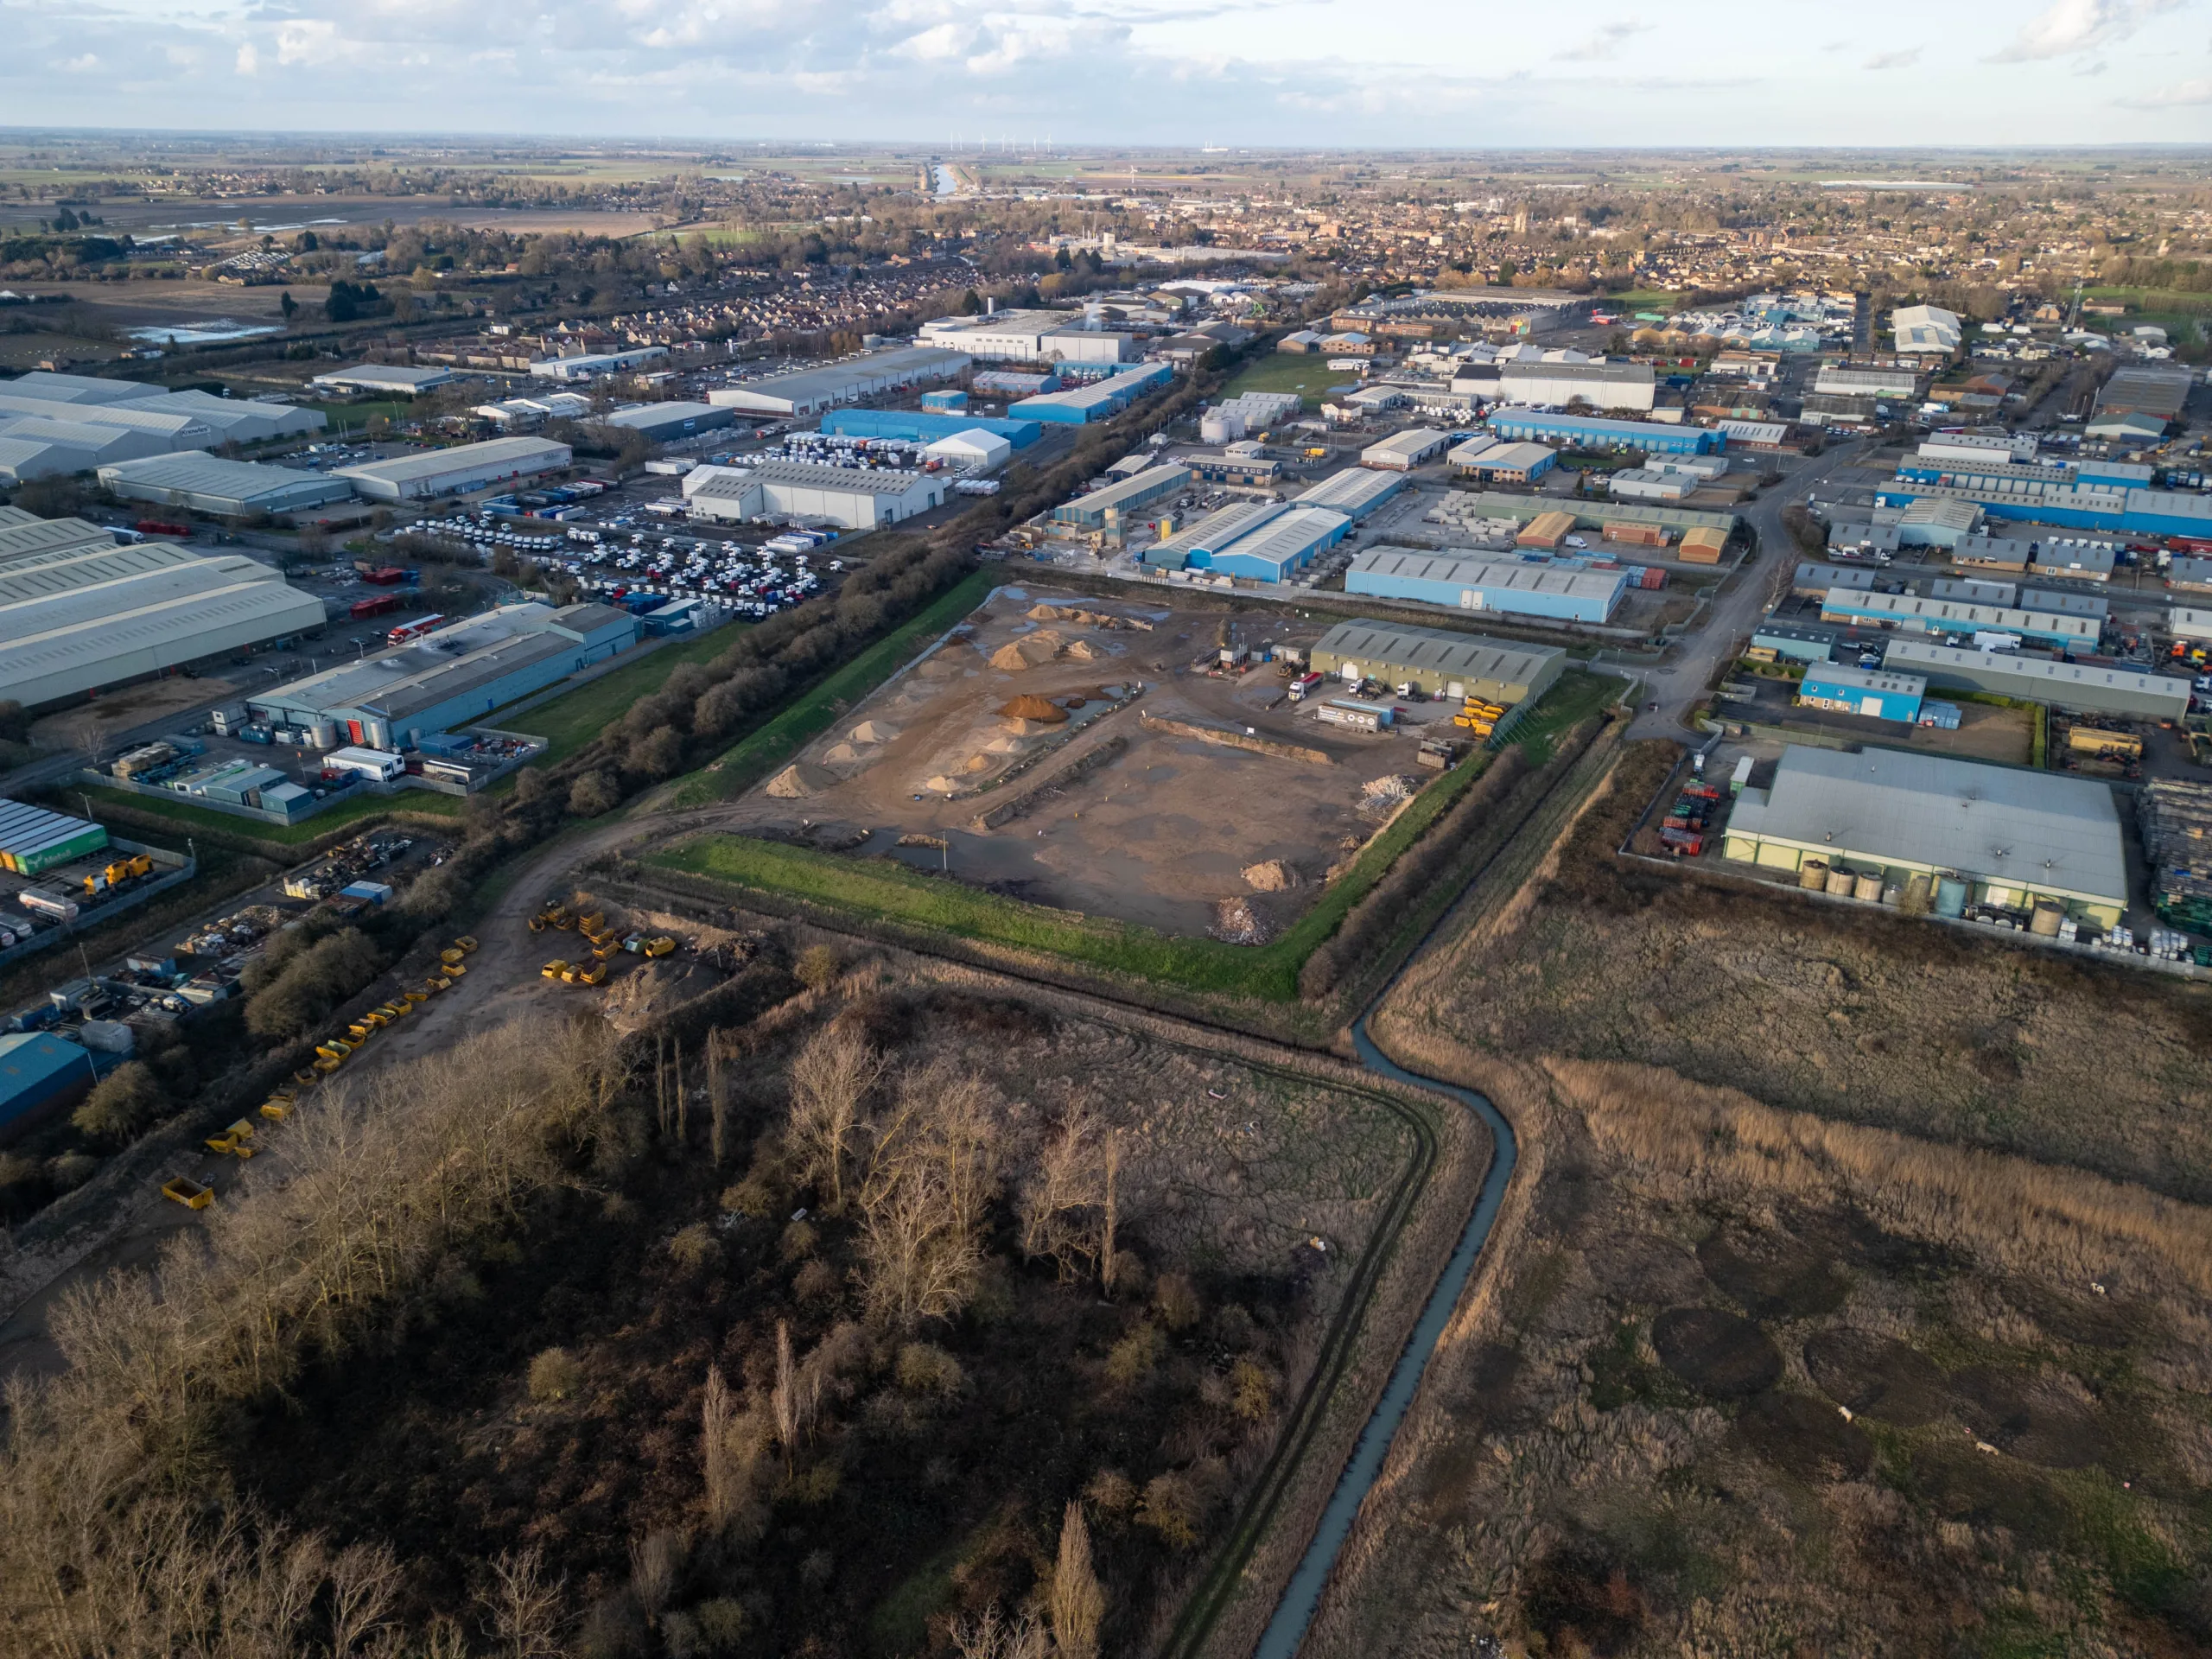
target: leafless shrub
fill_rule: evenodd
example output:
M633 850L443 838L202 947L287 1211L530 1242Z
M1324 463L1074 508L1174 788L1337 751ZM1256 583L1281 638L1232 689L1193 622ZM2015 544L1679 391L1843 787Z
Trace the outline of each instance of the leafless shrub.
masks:
M1147 1323L1139 1325L1114 1344L1104 1364L1107 1376L1116 1387L1131 1389L1151 1375L1166 1349L1166 1338L1158 1326Z
M1154 1283L1154 1306L1170 1331L1181 1332L1197 1324L1204 1311L1196 1287L1187 1275L1178 1272L1163 1273Z
M1021 1189L1018 1207L1022 1222L1022 1247L1027 1255L1053 1259L1062 1281L1072 1280L1111 1258L1111 1192L1116 1148L1111 1137L1078 1103L1048 1138Z
M893 1109L876 1127L868 1169L858 1197L864 1217L861 1240L864 1298L874 1318L900 1328L957 1314L972 1295L983 1260L980 1237L987 1205L999 1188L999 1147L988 1094L979 1079L934 1064L904 1078Z
M666 1608L689 1549L689 1541L681 1533L658 1529L647 1535L642 1541L633 1539L630 1544L631 1589L651 1624L658 1624L660 1614Z
M1090 1538L1082 1503L1071 1499L1065 1507L1056 1563L1052 1575L1049 1605L1052 1630L1058 1659L1097 1659L1099 1630L1105 1611L1105 1593L1093 1567Z
M1032 1613L1024 1613L1011 1620L1003 1618L995 1604L978 1617L957 1622L949 1633L954 1648L963 1659L1048 1659L1051 1641L1043 1624Z
M955 1357L931 1344L915 1342L900 1346L895 1370L899 1386L909 1392L948 1396L957 1393L965 1383L965 1376Z

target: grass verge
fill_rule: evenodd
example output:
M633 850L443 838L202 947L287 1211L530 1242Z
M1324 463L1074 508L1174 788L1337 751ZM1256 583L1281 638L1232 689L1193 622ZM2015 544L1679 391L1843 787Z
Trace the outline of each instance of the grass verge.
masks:
M367 819L400 814L460 819L465 806L461 799L426 790L411 790L396 797L362 795L296 823L281 825L236 817L180 801L175 803L130 791L71 785L63 793L71 798L81 793L96 803L165 820L185 830L195 829L219 832L239 842L262 843L281 855L282 850L305 846L334 831Z
M513 716L513 726L506 727L497 711L482 722L504 729L514 729L548 738L550 747L532 766L555 764L576 753L618 721L632 704L658 691L680 665L708 663L738 639L745 625L736 624L715 629L696 639L659 647L641 658Z
M1344 384L1353 376L1329 371L1325 357L1309 353L1276 353L1255 359L1236 374L1222 390L1220 397L1230 399L1249 391L1296 392L1308 410L1319 407L1329 386Z
M668 810L702 806L739 797L767 772L785 761L908 660L925 639L938 635L980 604L1001 578L995 571L980 570L971 574L909 620L789 703L782 711L701 770L672 781L659 803Z
M1281 938L1259 948L1169 935L1138 925L1075 913L982 892L889 861L863 861L794 846L732 836L702 836L655 855L645 862L741 887L778 893L851 916L1043 953L1185 991L1287 1002L1297 1000L1300 967L1396 861L1480 776L1492 757L1478 753L1432 784L1357 856L1352 865ZM1576 673L1561 678L1537 709L1521 738L1533 766L1545 763L1559 733L1595 709L1614 693L1611 681Z

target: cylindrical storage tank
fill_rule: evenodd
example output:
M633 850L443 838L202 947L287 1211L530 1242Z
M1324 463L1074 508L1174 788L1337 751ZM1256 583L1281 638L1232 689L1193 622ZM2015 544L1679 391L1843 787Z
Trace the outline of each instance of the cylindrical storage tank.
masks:
M2046 899L2036 901L2031 913L2030 931L2037 937L2056 938L2065 914L2065 906L2058 901Z
M1938 877L1936 889L1936 913L1939 916L1955 918L1961 916L1967 899L1967 886L1962 880L1948 877Z
M1829 866L1825 859L1815 857L1805 860L1800 868L1800 884L1802 888L1815 891L1825 891L1828 878Z
M1904 883L1890 882L1885 885L1881 896L1881 903L1886 906L1895 908L1901 907L1905 889Z
M1859 874L1856 879L1854 895L1860 901L1878 902L1882 897L1883 878L1879 871Z
M1841 867L1834 867L1830 870L1826 891L1831 895L1849 897L1853 893L1857 879L1853 872Z
M327 750L337 746L337 728L334 721L326 719L317 719L309 728L312 747L319 750Z

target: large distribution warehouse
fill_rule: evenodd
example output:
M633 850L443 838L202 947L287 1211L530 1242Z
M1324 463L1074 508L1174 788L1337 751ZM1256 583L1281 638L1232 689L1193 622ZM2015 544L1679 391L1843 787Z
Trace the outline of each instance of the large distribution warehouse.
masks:
M11 556L0 545L0 695L34 709L276 639L321 630L327 619L322 601L287 586L277 571L234 553L207 556L163 543L120 548L95 526L86 526L99 540L31 549Z
M879 410L838 410L823 417L819 429L823 435L883 439L925 444L978 429L1006 440L1015 449L1026 448L1043 435L1043 426L1036 421L978 417L965 414Z
M1397 495L1406 486L1407 478L1400 473L1349 467L1313 485L1294 498L1295 505L1321 508L1344 514L1357 521Z
M1143 508L1179 493L1189 485L1192 477L1188 467L1175 465L1152 466L1103 488L1072 499L1053 509L1051 517L1056 522L1098 530L1126 520Z
M1486 423L1491 434L1503 439L1554 442L1588 448L1676 454L1716 453L1725 448L1725 435L1710 429L1545 412L1514 406L1492 411Z
M1079 424L1109 419L1128 407L1138 397L1169 384L1173 378L1173 369L1166 364L1121 371L1089 384L1020 399L1008 405L1009 416L1060 424Z
M1554 647L1504 643L1482 636L1356 620L1333 626L1315 646L1309 658L1315 671L1353 681L1372 677L1389 684L1412 683L1428 694L1454 700L1471 697L1510 707L1540 697L1563 672L1568 662L1565 652Z
M567 467L574 458L569 446L533 436L509 436L446 448L399 455L340 469L336 475L351 480L363 498L396 501L468 493Z
M844 528L869 529L905 520L943 504L949 482L948 475L888 469L867 469L772 459L752 467L699 467L684 475L682 489L691 518L717 522L739 522L762 518L798 518L827 521Z
M423 736L477 721L497 709L633 645L639 636L639 620L626 611L592 603L557 608L535 602L505 606L430 633L404 646L334 669L249 700L249 714L271 725L311 727L327 721L349 742L385 751L414 744Z
M1891 880L1918 875L1955 884L1948 901L1939 887L1934 895L1939 912L1955 914L1961 899L2022 907L2049 898L2076 915L2107 926L2119 922L2127 903L2125 856L2113 791L2100 782L1906 752L1872 749L1852 753L1793 745L1785 747L1771 787L1742 791L1724 833L1726 856L1781 870L1799 871L1808 858Z
M1595 410L1649 411L1655 407L1656 382L1655 371L1649 365L1631 363L1526 363L1515 361L1499 365L1499 387L1507 400L1519 405L1565 405L1580 399Z
M1160 542L1143 554L1143 563L1151 569L1208 570L1215 574L1268 582L1282 582L1309 563L1316 555L1342 540L1353 521L1341 513L1296 503L1243 503L1216 512L1197 525Z
M2011 652L1988 652L1901 639L1889 642L1884 656L1885 666L1923 676L1933 688L1985 692L2048 704L2069 711L2122 715L2136 718L2177 720L2188 711L2191 683L2185 677L2027 657Z
M1071 312L1041 309L1019 309L936 319L922 325L918 334L927 344L957 349L982 360L1010 361L1122 362L1132 355L1135 341L1131 335L1086 327L1084 318Z
M2005 632L2040 643L2094 650L2102 632L2097 617L1955 601L1907 594L1897 594L1834 588L1822 601L1821 620L1869 625L1918 633L1935 632L1966 636L1986 632Z
M1447 607L1599 624L1609 621L1627 587L1624 571L1556 569L1513 560L1385 546L1366 550L1354 558L1345 575L1346 593L1408 599Z
M730 427L734 417L732 409L692 401L675 400L621 407L597 418L602 425L639 433L656 442L665 442L698 433Z
M828 365L777 374L709 391L707 400L716 406L783 416L803 416L892 391L954 378L970 366L973 359L968 352L926 346L878 351Z
M188 452L100 467L99 480L119 499L229 517L296 512L353 498L353 484L345 478L259 463L235 461L199 452Z

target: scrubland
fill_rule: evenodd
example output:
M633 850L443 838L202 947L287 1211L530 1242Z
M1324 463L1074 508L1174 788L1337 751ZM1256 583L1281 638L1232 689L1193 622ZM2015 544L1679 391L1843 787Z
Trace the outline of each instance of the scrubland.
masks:
M1408 1063L1489 1090L1519 1129L1522 1160L1493 1241L1358 1526L1307 1645L1313 1655L2181 1655L2212 1643L2212 1211L2190 1200L2205 1171L2175 1091L2205 1087L2190 1027L2192 995L1910 924L1700 887L1611 855L1672 756L1632 752L1518 888L1481 894L1452 947L1421 964L1374 1024L1380 1040ZM1961 1059L1957 1023L2003 1008L2012 1024ZM2141 1077L2121 1055L2150 1044L2164 1070ZM2063 1035L2105 1057L2106 1083Z

